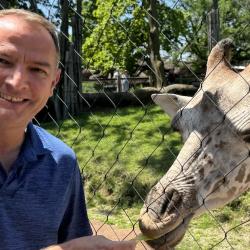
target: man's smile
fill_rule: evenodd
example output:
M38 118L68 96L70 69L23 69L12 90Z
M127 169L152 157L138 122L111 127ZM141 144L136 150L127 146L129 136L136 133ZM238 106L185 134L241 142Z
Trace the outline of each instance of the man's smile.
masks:
M0 98L1 98L7 101L14 103L20 103L25 101L26 100L28 99L19 98L21 97L16 97L5 94L1 92L0 93Z

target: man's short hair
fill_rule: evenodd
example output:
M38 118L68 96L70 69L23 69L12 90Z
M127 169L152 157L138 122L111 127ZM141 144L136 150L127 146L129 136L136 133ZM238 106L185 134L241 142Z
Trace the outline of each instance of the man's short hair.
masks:
M26 10L20 9L2 9L4 10L0 10L0 18L9 15L19 16L23 17L26 21L39 24L47 30L51 36L53 40L56 50L57 58L58 63L60 59L60 48L59 44L58 33L55 26L49 21L42 16L32 12Z

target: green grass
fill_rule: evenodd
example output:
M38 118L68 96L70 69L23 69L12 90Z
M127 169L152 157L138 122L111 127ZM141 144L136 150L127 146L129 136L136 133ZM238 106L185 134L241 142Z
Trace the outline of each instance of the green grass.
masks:
M108 110L104 112L86 113L76 119L77 123L67 120L60 124L60 131L52 124L43 124L49 131L59 137L75 150L78 157L80 167L85 175L85 187L88 204L89 215L91 219L95 219L124 228L138 227L137 222L142 202L152 185L164 175L175 159L182 145L180 135L170 130L170 120L157 106L151 106L147 108L125 108L116 110ZM196 219L193 219L183 241L177 248L178 250L191 249L209 249L217 244L213 249L230 249L230 245L236 249L248 249L250 243L248 239L250 231L250 223L239 226L243 221L249 220L250 212L250 194L245 194L224 208L207 213Z
M130 205L141 201L135 190L138 191L144 198L149 189L158 178L163 175L174 160L180 148L180 136L170 130L169 123L169 119L157 108L153 106L147 109L139 108L128 108L116 111L104 112L98 112L94 114L85 114L77 118L77 122L81 125L81 132L77 124L69 120L63 122L58 136L74 149L78 157L80 166L86 175L86 188L90 206L99 204L114 206L118 202L123 205ZM54 134L58 134L50 125L46 127ZM164 162L164 167L161 163Z
M226 206L222 209L217 209L203 215L193 220L192 221L182 243L176 248L177 250L196 249L200 249L199 246L203 249L231 249L231 247L234 249L249 249L250 243L249 237L250 231L249 213L250 207L249 199L250 195L246 193L236 200L242 202L239 207L235 210L233 207L233 202ZM246 222L243 224L241 223Z

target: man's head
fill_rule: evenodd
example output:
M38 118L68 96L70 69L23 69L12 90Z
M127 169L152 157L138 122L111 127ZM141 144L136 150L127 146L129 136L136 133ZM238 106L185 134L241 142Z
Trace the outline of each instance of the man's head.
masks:
M58 36L56 28L53 24L43 17L42 16L32 12L21 9L2 9L4 10L0 10L0 18L10 15L13 16L13 15L21 17L25 21L40 25L42 26L48 31L52 38L56 49L57 55L57 59L59 63L60 57L60 49Z
M53 90L59 80L60 72L58 68L59 50L58 42L55 27L42 17L24 10L15 10L11 9L0 11L0 112L1 126L6 126L25 127L30 120L44 107L49 97L53 94Z

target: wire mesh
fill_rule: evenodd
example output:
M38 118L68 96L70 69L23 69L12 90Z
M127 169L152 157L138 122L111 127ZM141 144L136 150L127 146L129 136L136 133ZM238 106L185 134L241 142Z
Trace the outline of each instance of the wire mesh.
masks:
M118 46L117 53L121 53L124 46L136 47L132 31L125 25L121 16L117 16L116 10L119 6L126 17L128 6L139 5L140 11L136 14L147 17L151 15L148 9L144 7L142 1L131 1L132 5L126 5L128 1L114 1L107 2L107 17L101 27L95 40L98 41L92 49L92 57L84 58L84 53L77 51L73 46L72 55L79 57L92 78L94 84L87 80L83 86L81 82L77 82L67 66L61 62L61 66L64 70L64 77L69 92L56 92L53 100L63 107L64 119L58 120L55 113L51 113L47 105L44 111L48 114L45 122L36 117L36 122L64 141L74 149L77 154L85 185L89 214L93 229L96 234L103 234L114 240L127 240L139 234L138 226L140 209L146 201L147 207L159 220L163 220L158 213L158 209L154 210L150 205L157 204L165 196L168 188L180 178L189 179L189 171L194 175L200 174L188 169L199 155L205 151L211 137L222 137L230 133L236 138L234 145L227 146L234 148L239 144L244 145L246 153L231 162L230 170L219 169L220 181L214 190L205 194L197 188L196 194L202 202L195 208L193 212L203 207L206 213L198 218L193 219L182 241L175 249L248 249L250 244L248 236L250 231L249 222L249 194L245 193L221 209L211 210L207 204L210 197L223 186L227 192L232 192L229 182L236 171L241 168L247 168L249 153L249 141L242 139L242 135L235 128L235 124L242 124L247 127L249 120L245 118L248 114L249 106L245 104L249 94L249 80L244 73L238 72L238 80L246 84L248 91L226 109L222 111L217 101L208 92L204 83L214 71L204 77L205 72L203 67L201 71L194 70L187 58L192 46L196 46L201 37L207 36L206 20L210 9L202 9L202 15L195 20L197 28L190 37L185 39L185 43L176 43L163 31L165 24L151 16L158 25L160 36L168 42L168 58L175 58L177 64L188 72L189 78L199 86L199 90L182 110L174 121L188 135L192 134L194 141L198 141L197 147L182 163L177 156L182 147L180 135L170 128L170 118L150 101L144 99L136 92L140 87L134 86L124 93L117 92L116 85L111 91L105 88L108 79L103 79L91 69L96 51L105 51L109 54L102 38L107 35L106 30L109 25L116 25L119 32L123 32L126 43L114 44ZM199 118L189 105L198 95L208 100L209 104L216 110L219 122L213 123L214 116L207 114ZM61 1L50 1L48 5L40 3L41 10L46 14L49 20L57 24L62 23L56 9L61 6ZM78 12L75 2L70 2L68 6L71 13L82 21L82 30L88 31L89 37L96 27L88 24L84 15ZM139 50L141 67L146 67L148 72L159 80L159 76L148 60L149 56L146 50ZM186 1L158 1L172 10L187 10L189 6ZM175 161L179 164L178 172L171 181L161 183L160 179ZM158 182L163 192L148 204L146 197L149 191ZM70 45L74 45L69 29L69 35L63 33L58 24L58 31ZM245 106L236 117L231 118L231 112L241 106L242 102ZM241 178L241 182L250 183L248 170L242 170L246 176ZM185 217L179 207L174 205L175 210L185 224ZM111 69L116 69L118 65L116 57L111 54L112 62ZM136 249L150 249L146 242L140 242ZM204 123L211 125L207 129L208 133L201 135ZM243 28L237 36L247 32L249 24L245 23ZM166 86L162 85L156 92L162 91L170 84L166 81ZM85 93L87 84L91 84L91 93ZM112 85L117 84L117 80L113 78L109 80ZM73 101L68 99L71 94L78 97ZM207 43L202 43L200 50L206 49ZM150 76L145 84L149 86ZM131 107L128 102L137 103ZM224 131L219 135L215 134L219 131ZM228 60L227 65L233 67ZM218 156L216 151L213 159ZM179 40L184 39L180 34ZM167 202L172 202L170 197Z

